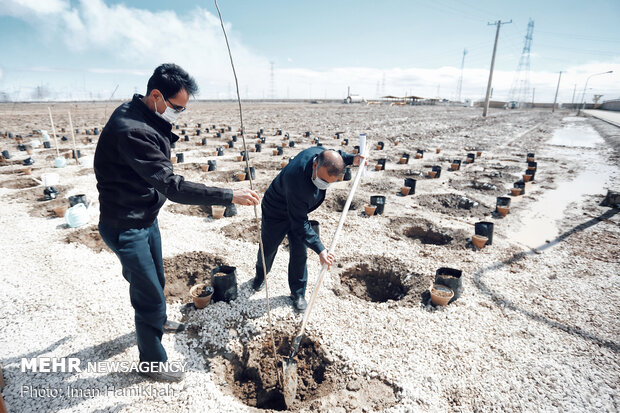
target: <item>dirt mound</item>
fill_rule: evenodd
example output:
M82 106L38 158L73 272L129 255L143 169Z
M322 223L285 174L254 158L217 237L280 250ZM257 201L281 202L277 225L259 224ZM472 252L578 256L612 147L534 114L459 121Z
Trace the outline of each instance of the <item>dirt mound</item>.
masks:
M298 385L295 402L290 406L292 411L303 411L312 410L329 411L338 407L344 407L347 411L367 409L373 411L391 406L396 403L394 388L376 379L368 380L355 377L347 377L335 366L334 362L316 339L303 336L297 356L297 381ZM261 409L286 410L282 394L277 381L277 369L281 369L280 361L288 356L291 348L290 343L294 335L292 327L287 333L275 331L275 340L276 350L279 357L277 368L274 363L270 339L263 337L244 346L242 354L234 354L224 361L226 381L233 395L246 405Z
M6 199L21 202L44 202L44 187L40 186L36 187L32 187L9 195L6 195ZM66 194L68 193L71 187L67 185L59 185L54 187L59 191L56 199L65 199Z
M99 253L104 250L110 250L100 236L99 231L96 225L90 225L92 226L78 228L69 233L65 238L65 243L76 243L85 245L94 251L94 252Z
M69 207L70 204L67 198L57 198L50 201L45 201L34 205L30 208L28 212L30 216L40 218L54 218L59 216L54 212L54 208L64 206Z
M478 201L470 197L457 194L438 194L434 195L421 195L416 197L418 204L422 207L428 208L432 211L441 213L452 216L463 216L482 217L490 215L492 211L492 209L482 204Z
M180 299L183 302L190 302L189 293L190 288L197 283L205 283L211 286L211 270L217 266L222 265L227 265L225 259L205 252L191 252L164 259L164 271L166 278L166 283L164 291L166 298L170 303Z
M172 203L165 208L171 212L176 214L180 214L192 216L205 217L209 216L210 212L210 207L199 205L191 205Z
M346 203L349 194L349 190L335 190L327 192L324 204L323 202L324 207L335 211L342 212ZM349 210L357 210L363 208L364 202L362 198L356 195L354 196L349 208Z
M258 239L260 231L259 224L253 219L247 219L239 222L233 223L223 227L222 228L223 233L229 238L241 240L254 243L258 243Z
M19 178L7 180L0 183L0 187L12 189L21 189L30 188L40 185L31 178L25 177L23 178Z

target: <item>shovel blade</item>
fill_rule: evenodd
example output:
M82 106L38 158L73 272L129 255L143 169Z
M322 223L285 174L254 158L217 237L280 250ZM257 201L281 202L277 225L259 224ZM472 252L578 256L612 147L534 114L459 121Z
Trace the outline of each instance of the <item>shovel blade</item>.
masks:
M282 363L283 367L283 394L285 403L288 409L290 408L295 400L296 396L297 388L298 384L297 377L297 363L294 359L290 358L285 358Z

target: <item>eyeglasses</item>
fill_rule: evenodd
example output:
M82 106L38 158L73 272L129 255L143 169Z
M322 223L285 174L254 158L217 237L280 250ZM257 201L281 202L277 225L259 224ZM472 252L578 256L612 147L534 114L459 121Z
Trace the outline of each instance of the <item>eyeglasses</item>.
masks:
M185 111L187 107L176 105L169 100L167 99L164 100L169 103L171 105L172 109L179 113Z

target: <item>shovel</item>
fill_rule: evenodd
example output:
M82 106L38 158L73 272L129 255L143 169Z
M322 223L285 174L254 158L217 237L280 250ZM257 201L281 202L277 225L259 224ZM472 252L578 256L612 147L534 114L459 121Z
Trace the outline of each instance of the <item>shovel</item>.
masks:
M307 321L314 305L321 285L328 267L325 263L321 269L319 276L303 318L301 326L299 331L293 342L293 345L289 357L283 360L283 384L282 382L284 400L287 408L291 408L296 396L298 382L297 369L297 363L294 359L298 352ZM366 159L362 158L360 162L360 167L359 167L351 188L330 247L328 251L332 253L335 251L339 235L345 220L355 192L363 174ZM364 151L360 153L364 155L369 151L366 145Z

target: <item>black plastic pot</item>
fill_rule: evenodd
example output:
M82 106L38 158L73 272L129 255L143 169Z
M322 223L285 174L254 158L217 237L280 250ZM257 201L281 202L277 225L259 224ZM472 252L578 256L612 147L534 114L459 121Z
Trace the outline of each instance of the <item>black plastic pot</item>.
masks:
M432 171L435 171L436 173L435 179L436 178L440 178L441 172L441 166L438 166L436 165L432 167Z
M260 137L261 143L264 144L266 143L266 137L262 136L264 137Z
M227 129L228 131L232 131L232 127L230 126L228 126Z
M186 142L189 142L190 140L189 136L187 134L184 138L185 143Z
M242 161L244 161L248 160L246 154L245 150L244 152L243 150L242 152L240 152L241 157L242 155Z
M343 179L344 181L348 181L351 180L352 176L352 173L351 168L348 167L344 169L344 174Z
M290 142L289 140L288 146L292 148L293 147L295 146L295 142L291 140Z
M220 132L216 132L216 137L219 138L221 137L221 133Z
M46 187L44 190L44 200L48 201L51 200L56 199L57 196L59 192L55 187Z
M532 170L536 171L537 167L537 162L528 162L528 168L535 168Z
M171 142L170 144L171 148L175 148L176 146L175 142Z
M237 214L237 209L235 205L236 204L231 203L227 205L224 213L224 217L229 217L236 216Z
M260 134L264 134L264 130L262 127L259 131Z
M207 145L207 138L202 138L201 142L203 146Z
M212 278L212 282L214 291L212 299L215 302L220 301L229 302L236 299L238 291L237 288L237 284L236 267L226 266L222 265L214 268L211 272ZM214 276L219 273L223 273L226 275Z
M23 165L27 166L32 165L33 165L35 161L30 157L28 158L27 159L23 161Z
M220 133L225 133L225 128L220 128Z
M317 235L318 236L320 237L320 232L319 225L320 227L319 221L314 220L310 220L308 221L311 227Z
M255 144L255 148L256 152L261 152L262 150L262 145L260 144Z
M61 141L68 141L68 138L66 136L62 136Z
M462 283L462 272L461 270L445 267L440 267L436 272L435 283L446 286L453 290L454 294L453 298L448 302L453 302L461 296L463 290Z
M216 162L215 160L209 160L207 161L208 167L208 171L215 171L217 169Z
M383 214L386 201L386 197L384 196L371 196L370 199L370 204L372 205L376 205L377 207L375 211L374 215L378 215Z
M232 136L232 141L235 142L237 142L237 136L235 135Z
M501 196L503 197L497 197L496 202L496 206L507 207L509 207L511 202L511 198L509 197Z
M359 145L355 145L354 148L354 149L358 151L358 154L360 149Z
M177 159L177 163L181 163L184 162L184 154L182 153L177 153L176 155Z
M49 149L51 148L51 142L49 141L44 141L43 144L44 148Z
M98 128L94 128L94 130L93 134L95 135L99 135L99 133L100 133Z
M250 180L250 176L251 174L251 179L254 180L256 179L255 169L252 165L249 170L250 170L250 173L248 175L248 167L244 168L245 174L246 172L246 176L245 180Z
M201 130L199 129L197 129L196 132L196 136L199 136L201 134Z
M197 123L197 128L201 128L202 126L202 124L201 123Z
M307 130L304 134L305 137L310 137L310 132L308 131Z
M8 151L9 150L4 150L3 149L2 154L5 158L6 159L10 159L11 157Z
M181 135L186 135L186 130L181 130Z
M232 141L228 142L228 148L234 148L234 143L235 142Z
M484 236L488 238L487 244L485 245L492 245L494 224L491 222L477 222L479 223L475 223L475 234L477 235Z
M381 158L377 160L378 164L382 166L381 170L385 170L385 166L387 159L385 158Z
M533 170L529 170L529 169L525 171L526 176L527 175L531 175L530 181L534 181L535 175L535 171Z
M176 130L180 129L180 125L175 125L175 129L178 129Z
M513 184L513 187L521 189L521 195L524 195L525 193L525 182L521 180L522 181L518 181Z
M469 163L473 163L475 161L476 155L475 153L468 153L467 155L468 161Z
M212 129L216 129L216 125L214 123L212 126ZM186 125L187 127L187 124Z
M344 146L347 146L349 144L349 140L348 138L344 138L343 140L344 144Z
M380 141L377 144L377 145L379 148L379 150L382 150L384 147L384 142Z
M17 147L18 150L21 151L26 151L27 149L26 145L22 144L18 144Z
M83 203L86 207L88 204L87 198L85 194L79 194L77 195L71 196L67 199L69 199L70 206L72 207L80 203Z
M416 194L415 193L415 191L417 180L412 178L405 178L404 181L404 186L410 187L411 188L409 194L410 195Z
M421 158L423 158L424 152L424 150L417 150L417 151L416 153L421 155Z
M224 148L220 147L218 147L217 150L217 156L223 156L224 154Z
M282 131L281 129L277 129L276 134L274 135L278 136L282 135Z
M533 158L535 157L535 153L527 153L526 157L529 158Z
M277 153L278 155L282 155L283 153L283 148L281 147L277 147Z

